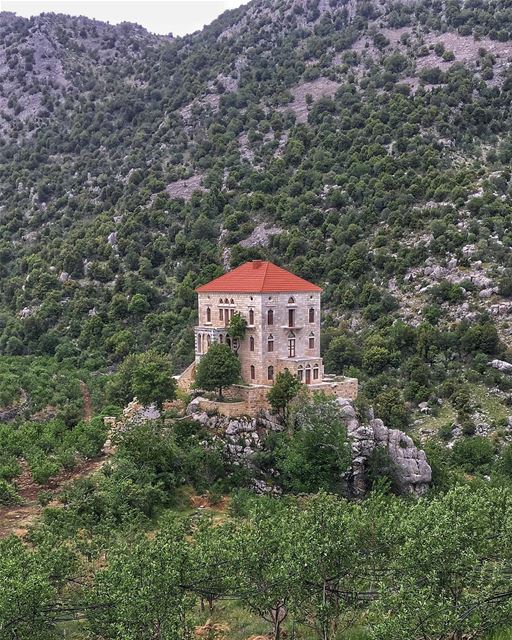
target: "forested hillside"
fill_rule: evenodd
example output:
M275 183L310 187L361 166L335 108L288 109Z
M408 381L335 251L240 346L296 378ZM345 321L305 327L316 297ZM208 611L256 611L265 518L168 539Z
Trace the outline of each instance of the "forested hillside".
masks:
M324 287L324 355L329 371L356 374L363 382L364 394L393 426L405 426L410 416L404 404L449 399L447 419L457 412L457 395L492 387L501 408L484 417L499 423L506 418L503 391L510 386L505 374L486 365L491 358L506 358L512 305L511 186L512 10L506 1L396 2L303 0L257 1L225 14L200 33L177 39L153 36L134 25L109 26L92 20L47 14L28 20L4 12L0 17L1 229L0 351L5 355L50 356L93 371L120 363L130 352L152 348L172 355L176 373L192 360L195 286L250 257L267 257Z
M154 36L135 24L114 25L47 13L29 20L0 12L0 640L98 639L103 640L189 639L234 640L507 640L511 637L512 483L512 4L507 0L253 0L195 34L182 38ZM268 259L322 286L322 352L327 372L358 377L361 389L355 404L305 394L295 377L271 389L272 413L230 419L200 411L172 378L192 362L197 286L250 258ZM413 477L420 455L429 476Z

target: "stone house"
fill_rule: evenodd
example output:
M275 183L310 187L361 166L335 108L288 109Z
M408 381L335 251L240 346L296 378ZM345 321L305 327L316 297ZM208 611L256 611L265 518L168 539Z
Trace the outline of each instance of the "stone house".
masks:
M226 343L238 352L241 364L242 378L245 383L271 386L278 372L287 368L307 384L321 381L323 377L323 367L320 355L320 300L321 288L269 262L257 260L244 264L222 276L196 289L198 297L199 324L195 328L195 359L197 364L212 342ZM247 321L246 337L238 344L231 340L227 332L229 323L236 311Z
M191 385L196 365L214 342L225 343L237 352L241 365L241 373L245 389L242 395L247 402L257 405L265 404L267 389L272 386L278 373L287 369L293 373L312 390L317 390L352 399L357 395L357 379L325 377L320 350L320 338L321 288L268 261L255 260L246 263L202 286L197 288L199 321L195 329L195 362L182 375L180 379L183 389ZM246 335L239 344L228 336L228 329L231 318L238 312L247 321ZM237 394L242 392L238 387Z

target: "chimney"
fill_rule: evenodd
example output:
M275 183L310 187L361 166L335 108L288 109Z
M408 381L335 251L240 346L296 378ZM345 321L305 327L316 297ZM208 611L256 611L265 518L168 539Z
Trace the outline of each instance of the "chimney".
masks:
M263 262L262 260L253 260L252 263L254 269L258 269L262 266Z

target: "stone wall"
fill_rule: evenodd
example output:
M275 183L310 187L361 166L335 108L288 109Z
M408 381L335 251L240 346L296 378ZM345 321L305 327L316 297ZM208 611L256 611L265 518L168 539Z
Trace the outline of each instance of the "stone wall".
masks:
M197 409L210 415L213 414L217 414L226 417L238 417L246 415L249 415L248 406L245 401L237 402L221 402L209 400L205 398L198 397L191 402L189 406L197 407Z
M358 378L353 378L340 377L338 378L330 378L324 379L320 385L311 385L309 388L313 391L322 391L329 395L333 395L339 398L345 398L354 401L358 394Z
M196 363L192 362L183 373L176 377L177 385L180 390L186 393L188 393L192 387L195 377Z
M245 409L242 415L256 415L259 411L266 410L270 408L267 398L269 387L265 386L254 386L234 385L225 390L224 395L231 400L240 400L244 405Z
M258 386L233 385L223 391L224 397L230 402L220 402L212 401L202 398L195 398L201 400L200 409L208 413L216 413L220 415L232 417L246 415L255 416L262 411L267 411L271 408L267 398L269 387L264 385ZM322 392L340 398L353 400L357 397L358 389L358 380L354 378L339 378L338 380L321 383L317 385L312 385L303 387L311 392Z

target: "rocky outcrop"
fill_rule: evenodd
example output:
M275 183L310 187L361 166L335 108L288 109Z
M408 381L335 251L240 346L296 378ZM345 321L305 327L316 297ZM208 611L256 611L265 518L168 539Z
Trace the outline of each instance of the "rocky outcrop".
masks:
M368 460L377 447L382 447L386 449L395 468L396 478L401 492L405 494L424 495L427 491L432 478L432 472L426 458L425 452L417 448L411 438L401 431L396 429L388 429L380 419L371 419L368 424L360 424L353 406L348 400L338 399L340 409L347 422L348 437L351 441L352 453L352 467L348 474L349 487L354 496L359 497L363 496L367 490L367 466Z
M346 422L348 434L351 444L352 460L351 469L346 473L347 492L354 497L363 497L368 490L367 471L369 458L378 447L385 448L393 464L399 489L402 493L420 496L426 493L432 478L432 473L424 452L416 447L411 438L400 430L387 428L380 419L372 419L366 424L362 424L357 418L355 409L349 400L339 398L337 402L341 413ZM280 431L284 428L276 417L267 412L262 412L256 417L231 418L218 415L209 415L200 409L200 403L197 399L188 405L187 414L214 433L224 444L224 449L234 464L255 468L253 460L256 453L264 450L266 437L270 431ZM264 479L253 480L254 490L259 493L277 492L275 487Z
M192 419L197 421L215 435L213 439L219 439L223 443L224 451L234 465L243 466L255 470L254 458L257 453L263 450L266 437L271 431L280 431L284 428L270 413L263 411L259 413L257 417L242 417L232 418L220 415L209 415L200 408L200 398L192 401L187 408L187 415ZM253 478L252 482L253 490L259 494L276 494L280 492L278 488L270 482L271 478Z
M22 388L20 391L20 398L16 403L9 406L4 407L0 407L0 423L9 422L13 421L19 416L21 416L24 412L28 412L29 406L29 400L27 392Z
M495 359L488 364L492 367L502 372L507 373L511 373L512 371L512 364L503 360Z

